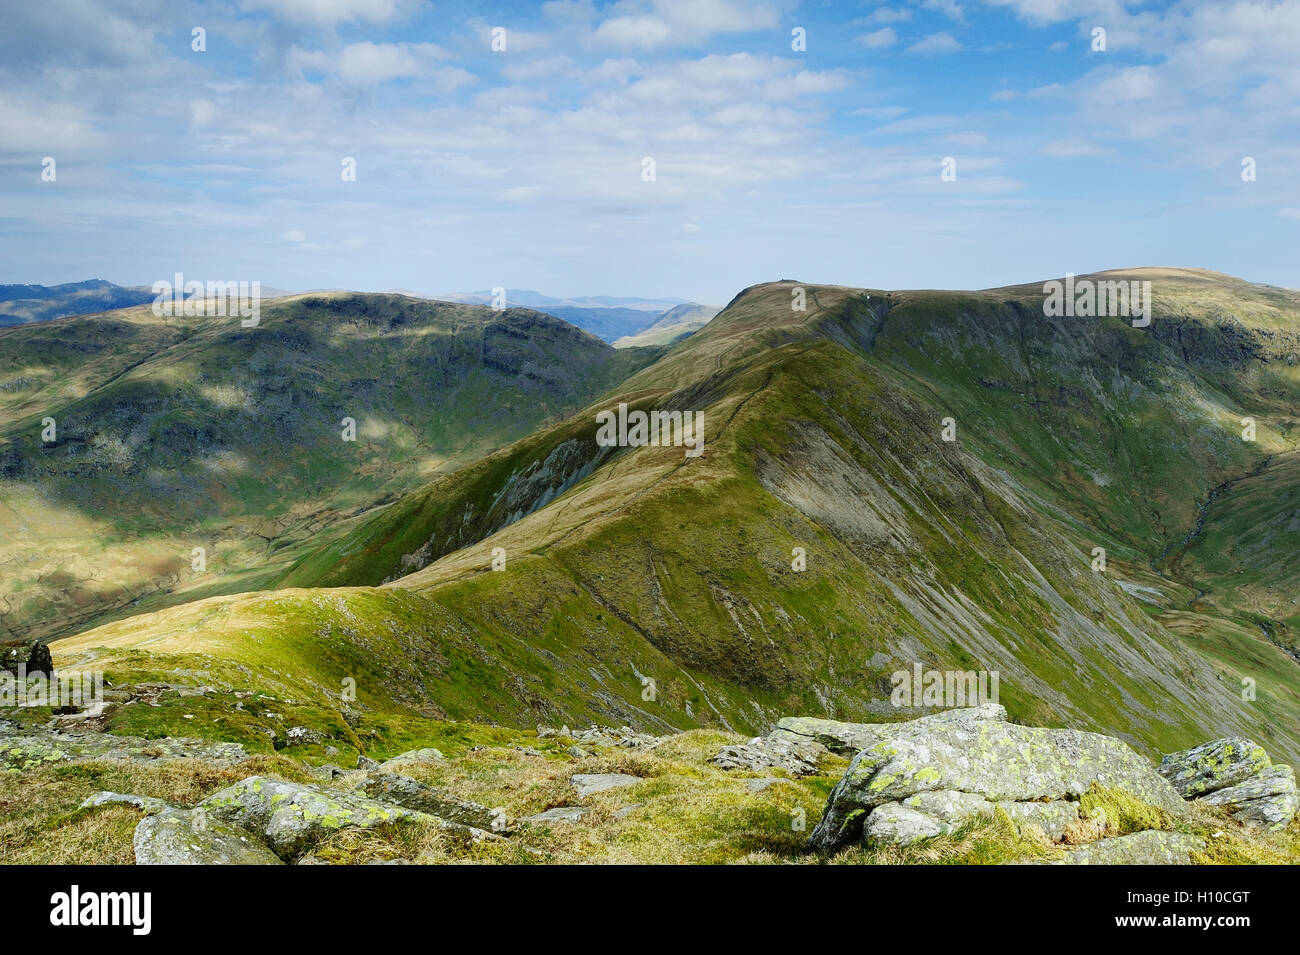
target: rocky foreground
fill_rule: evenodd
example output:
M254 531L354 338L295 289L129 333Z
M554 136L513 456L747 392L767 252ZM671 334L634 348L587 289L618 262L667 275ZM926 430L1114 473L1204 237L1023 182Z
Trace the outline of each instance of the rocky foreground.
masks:
M78 728L0 722L1 804L11 818L0 829L0 846L23 858L22 823L84 851L106 852L105 860L143 864L269 864L338 862L565 861L979 861L1063 864L1179 864L1208 861L1293 861L1300 838L1294 773L1247 739L1222 739L1164 757L1158 766L1113 737L1067 729L1026 727L1009 722L1001 705L984 705L898 723L859 724L812 718L783 718L767 736L744 740L706 731L661 736L608 728L538 727L536 733L495 729L496 745L472 744L450 755L430 745L382 761L362 755L354 769L247 752L241 744L188 738L142 739ZM120 788L91 788L91 782L124 782ZM305 746L312 731L298 726L296 736ZM658 842L651 859L644 856L647 841Z

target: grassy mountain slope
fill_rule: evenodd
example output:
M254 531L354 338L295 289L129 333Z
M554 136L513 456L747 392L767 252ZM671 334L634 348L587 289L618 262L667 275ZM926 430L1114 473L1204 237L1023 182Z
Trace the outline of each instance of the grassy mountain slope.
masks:
M713 725L750 731L791 712L850 718L889 716L890 673L920 663L927 668L999 671L1002 702L1025 723L1086 727L1121 736L1150 753L1233 732L1251 735L1282 759L1300 756L1300 670L1284 648L1295 641L1281 618L1253 628L1209 598L1220 571L1204 563L1187 572L1194 555L1226 533L1271 602L1295 592L1294 563L1262 559L1277 531L1267 502L1295 498L1289 470L1297 402L1297 296L1207 273L1140 269L1131 277L1154 282L1155 323L1143 330L1118 319L1045 319L1040 286L972 293L871 291L807 285L807 312L792 310L793 282L748 288L712 322L585 410L409 496L302 558L283 579L294 586L353 585L221 599L117 623L55 645L56 661L83 660L112 668L194 669L238 686L241 668L274 667L294 696L326 707L343 677L356 677L359 706L381 724L406 707L431 716L512 722L604 719L661 728ZM692 460L678 448L597 449L593 413L620 398L640 406L705 411L706 453ZM1241 441L1239 419L1257 418L1257 440ZM1091 569L1095 546L1107 548L1106 572ZM806 549L807 570L791 569L793 548ZM953 418L958 440L943 441L944 418ZM1255 681L1256 699L1243 700L1243 678ZM1274 492L1247 493L1267 474ZM496 548L506 569L489 570Z
M0 330L0 564L6 571L0 602L0 636L42 636L71 631L102 617L202 596L266 586L303 547L328 539L332 529L442 471L483 454L583 405L653 357L653 353L617 351L594 337L540 312L427 302L396 296L345 294L296 296L263 306L260 327L247 329L231 318L158 318L148 307ZM195 573L190 565L193 547L207 548L207 570ZM41 441L46 417L57 423L56 441ZM355 420L356 441L343 441L344 417Z
M668 310L661 314L654 323L633 334L617 339L614 343L616 347L633 347L651 345L667 345L703 327L720 311L718 307L688 303Z

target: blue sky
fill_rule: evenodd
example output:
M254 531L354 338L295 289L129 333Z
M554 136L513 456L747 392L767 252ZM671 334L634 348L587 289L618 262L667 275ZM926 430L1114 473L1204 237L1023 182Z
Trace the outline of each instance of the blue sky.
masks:
M499 4L405 0L251 0L198 4L168 0L48 0L8 7L0 57L0 282L59 282L94 277L144 286L182 271L194 280L258 280L271 287L449 292L504 286L557 294L676 296L722 305L746 285L783 278L887 288L995 286L1111 267L1161 265L1203 267L1300 288L1300 143L1300 0L1128 3L1112 0L897 0L891 4L715 0L627 0ZM341 180L343 158L356 159L356 182ZM1242 181L1242 158L1255 159L1256 181ZM206 30L206 51L191 50L193 28ZM492 50L492 28L505 28L506 50ZM55 158L56 180L41 180L43 158ZM956 181L940 177L945 157L955 159ZM792 50L793 29L805 30L806 51ZM1095 27L1106 29L1106 50L1092 49ZM643 180L643 158L655 159L655 181Z

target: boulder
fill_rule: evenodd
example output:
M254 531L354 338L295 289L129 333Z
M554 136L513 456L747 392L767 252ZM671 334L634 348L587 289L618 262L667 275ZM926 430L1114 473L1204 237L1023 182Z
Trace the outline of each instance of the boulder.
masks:
M48 646L38 641L11 641L0 643L0 670L6 670L16 675L21 672L29 676L36 674L52 675L54 669L52 658Z
M1185 799L1196 798L1243 782L1262 770L1269 768L1271 762L1264 749L1248 739L1236 737L1214 740L1191 749L1164 755L1158 770Z
M158 798L127 794L123 794L107 791L99 791L84 799L79 808L93 808L108 805L120 804L127 805L140 809L147 815L154 815L176 808L164 800Z
M708 761L723 769L764 770L772 768L783 769L797 776L817 773L819 760L826 750L822 744L810 739L802 739L787 735L779 736L757 737L743 744L725 746Z
M948 790L977 795L992 803L1018 803L1078 799L1093 783L1123 790L1150 804L1179 815L1186 813L1185 803L1150 763L1116 738L1073 730L1024 727L992 719L936 721L925 719L883 726L880 740L858 754L830 795L825 813L811 835L810 846L824 852L858 839L869 814L877 807L922 793Z
M206 798L199 805L211 818L258 835L281 857L288 858L303 852L328 832L346 827L368 828L387 823L418 820L439 822L429 815L378 801L359 794L329 790L313 785L281 781L254 775Z
M1243 782L1217 790L1199 798L1200 802L1227 807L1236 820L1273 831L1285 828L1296 814L1300 801L1297 796L1294 772L1290 766L1278 765L1262 771Z
M853 723L810 717L787 717L779 720L771 736L813 740L835 753L850 757L873 744L899 723ZM999 704L984 704L974 707L953 709L908 721L909 725L930 726L986 720L1005 721L1007 717L1005 708Z
M521 822L538 824L561 823L577 823L591 810L581 807L565 806L552 808L538 814L521 818Z
M201 810L169 809L158 814L146 816L137 826L134 836L134 852L136 865L280 865L283 861L256 837L238 827L213 819Z
M1068 851L1063 858L1047 863L1056 865L1190 865L1190 853L1204 848L1204 841L1197 837L1182 833L1153 830L1146 830L1128 835L1104 839Z
M397 771L400 767L414 763L425 762L436 762L445 760L445 756L435 748L431 747L404 752L379 764L378 769L387 772Z
M571 777L571 782L580 798L615 788L631 786L643 782L642 778L620 773L605 773L601 774L576 774Z
M1272 830L1284 829L1296 814L1299 804L1292 767L1282 765L1274 766L1262 747L1247 738L1235 737L1215 740L1190 749L1166 755L1160 765L1160 771L1185 798L1224 807L1238 820L1246 824Z
M464 800L419 782L409 777L396 774L378 773L372 775L360 786L360 791L377 800L421 812L476 829L499 832L506 828L507 821L503 811L490 809L479 804Z
M1078 818L1078 803L1066 801L1040 802L992 802L976 794L953 791L931 791L917 794L906 799L877 806L866 818L863 828L863 841L866 846L905 845L930 837L951 833L980 816L990 816L1001 809L1018 825L1034 825L1052 839L1060 839L1067 826Z
M325 739L323 734L313 729L302 726L293 726L286 731L286 746L297 746L319 744Z

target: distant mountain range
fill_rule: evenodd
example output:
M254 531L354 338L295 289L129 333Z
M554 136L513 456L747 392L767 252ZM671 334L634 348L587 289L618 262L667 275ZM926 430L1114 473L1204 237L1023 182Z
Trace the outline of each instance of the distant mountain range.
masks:
M632 347L653 344L665 344L699 329L720 311L719 307L703 305L676 298L656 298L594 296L555 298L530 290L505 289L506 306L534 308L563 319L619 347ZM493 296L490 290L437 296L442 300L468 304L492 304Z
M721 309L676 298L656 298L597 296L555 298L530 290L506 289L506 306L540 310L566 321L620 348L665 344L701 328ZM100 279L50 286L24 284L0 286L0 327L42 322L72 315L92 314L150 303L155 297L150 287L125 287ZM492 290L431 296L404 290L392 290L388 293L459 304L492 305ZM264 286L262 292L263 300L282 297L293 293Z
M0 285L0 326L10 326L51 320L69 315L94 313L143 304L152 301L155 296L148 287L123 287L104 280L93 279L86 281L49 286L24 284Z

